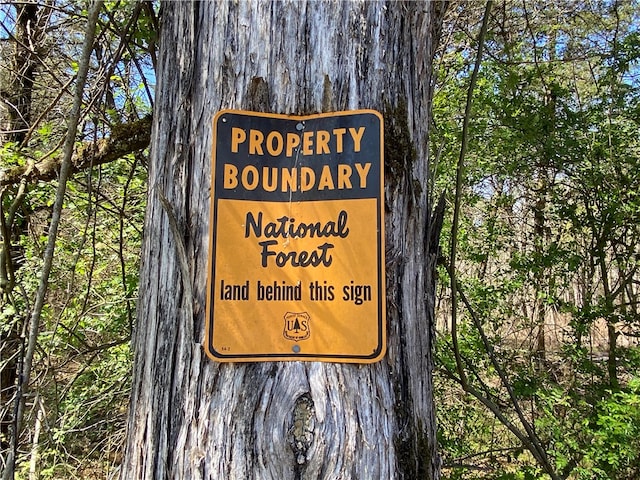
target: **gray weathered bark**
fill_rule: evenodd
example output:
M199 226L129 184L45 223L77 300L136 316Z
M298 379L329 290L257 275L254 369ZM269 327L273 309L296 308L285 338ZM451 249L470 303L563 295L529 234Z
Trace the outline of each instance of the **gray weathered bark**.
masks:
M128 437L121 479L348 479L439 479L439 459L436 449L431 353L437 229L431 228L426 186L428 174L427 132L430 121L431 62L442 11L441 3L327 2L221 2L164 4L147 212ZM383 361L370 365L289 362L277 363L219 364L206 358L201 345L203 339L209 219L212 118L222 108L241 108L293 114L363 108L377 109L385 115L388 353ZM189 271L180 267L176 243L185 243ZM169 217L174 215L182 232L177 239L169 226Z

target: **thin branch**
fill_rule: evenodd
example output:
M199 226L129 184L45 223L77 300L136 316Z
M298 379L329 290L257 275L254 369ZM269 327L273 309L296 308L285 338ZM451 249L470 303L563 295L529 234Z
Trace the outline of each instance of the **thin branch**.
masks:
M23 141L23 145L28 145L30 139L33 133L38 126L51 111L55 107L57 106L59 101L66 92L67 94L67 89L75 79L75 76L72 76L67 82L59 91L54 100L50 103L48 107L44 109L37 119L33 122L28 131Z
M125 299L129 294L127 283L127 274L124 250L125 240L125 209L129 199L128 195L129 189L137 168L137 154L136 157L128 175L127 180L123 188L122 202L118 217L119 219L119 235L118 256L120 263L122 286ZM133 309L130 301L127 298L126 307L129 329L129 334L131 335L133 331Z
M525 433L523 432L506 417L499 405L494 402L486 396L469 384L467 384L465 391L474 397L479 401L490 411L494 414L494 415L521 443L526 448L538 459L535 448ZM445 367L444 372L449 378L457 382L461 383L460 378L455 376L449 369Z
M475 458L484 456L491 455L498 453L499 454L516 451L518 448L510 447L504 447L502 448L495 448L480 452L476 452L456 458L454 461L460 463ZM446 464L445 464L445 466L451 466Z
M485 38L488 26L488 21L493 1L489 0L486 4L481 28L478 39L478 46L475 63L467 93L460 152L456 170L456 186L452 229L451 234L450 261L450 279L452 308L451 319L451 331L457 370L463 387L466 391L467 381L460 356L457 333L457 281L455 271L457 247L457 238L461 205L462 187L464 168L464 160L467 148L469 123L471 116L473 95L481 62Z

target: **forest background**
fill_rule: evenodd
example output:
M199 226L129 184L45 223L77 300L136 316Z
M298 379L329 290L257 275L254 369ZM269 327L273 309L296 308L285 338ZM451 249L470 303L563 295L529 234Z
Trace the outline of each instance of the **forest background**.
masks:
M434 66L437 73L432 125L429 192L434 202L444 197L447 207L441 245L435 380L443 479L640 479L640 317L639 312L640 266L640 4L632 1L513 2L450 2ZM1 470L19 479L115 478L120 460L129 394L140 249L147 190L146 158L153 107L155 57L162 12L156 3L104 2L99 13L78 125L66 162L72 174L61 197L57 184L80 65L88 13L83 2L0 2L0 276ZM48 291L41 299L40 277L49 270ZM59 225L55 212L56 197L63 199Z

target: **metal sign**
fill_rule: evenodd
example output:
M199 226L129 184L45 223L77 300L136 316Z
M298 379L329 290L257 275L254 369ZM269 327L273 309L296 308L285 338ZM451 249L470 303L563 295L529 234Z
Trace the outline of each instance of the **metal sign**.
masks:
M362 363L376 362L384 356L386 348L383 194L383 119L377 111L361 110L299 117L227 110L215 115L213 126L212 194L205 350L212 359L225 362L299 360Z

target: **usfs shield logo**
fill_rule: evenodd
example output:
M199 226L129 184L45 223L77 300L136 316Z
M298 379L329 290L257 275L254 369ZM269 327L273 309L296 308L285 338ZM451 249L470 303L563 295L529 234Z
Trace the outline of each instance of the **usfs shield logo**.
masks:
M284 317L285 322L283 336L290 340L299 341L304 340L310 337L310 315L306 312L287 312Z

